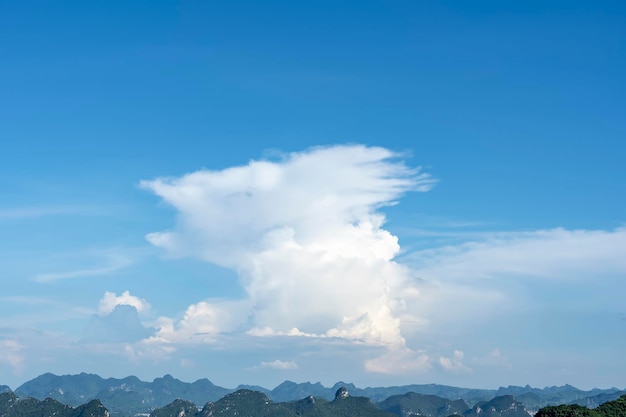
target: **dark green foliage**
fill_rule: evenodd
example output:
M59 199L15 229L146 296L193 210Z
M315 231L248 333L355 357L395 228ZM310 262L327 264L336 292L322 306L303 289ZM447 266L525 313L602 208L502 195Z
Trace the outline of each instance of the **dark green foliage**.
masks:
M605 403L601 405L595 409L601 416L606 417L626 417L626 395L622 395L621 397L616 400Z
M0 393L0 416L3 416L7 414L7 410L9 410L12 406L12 405L18 401L18 397L16 395L9 391L9 392Z
M534 417L601 417L595 410L591 410L585 407L578 405L568 405L550 406L540 409Z
M109 412L99 400L93 400L88 403L84 405L77 407L71 417L109 417Z
M394 415L379 409L367 398L363 397L349 397L347 398L338 398L328 403L320 405L320 409L325 405L331 416L344 417L391 417ZM313 414L310 416L321 416L325 414Z
M392 396L378 404L379 408L393 413L402 417L408 417L412 415L418 415L432 417L444 417L452 415L461 415L469 408L465 402L461 399L454 401L431 395L424 395L411 392L401 395Z

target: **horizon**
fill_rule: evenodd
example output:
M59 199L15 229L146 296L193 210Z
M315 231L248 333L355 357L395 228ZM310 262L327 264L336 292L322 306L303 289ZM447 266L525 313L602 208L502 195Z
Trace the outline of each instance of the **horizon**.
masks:
M0 92L0 196L0 379L10 387L44 373L136 374L148 379L169 373L189 381L209 374L218 385L275 385L285 380L350 381L357 385L383 386L428 383L456 386L606 386L624 386L626 371L626 160L626 1L559 1L430 3L400 0L391 4L377 1L208 3L196 0L87 3L64 0L50 4L9 0L0 5Z

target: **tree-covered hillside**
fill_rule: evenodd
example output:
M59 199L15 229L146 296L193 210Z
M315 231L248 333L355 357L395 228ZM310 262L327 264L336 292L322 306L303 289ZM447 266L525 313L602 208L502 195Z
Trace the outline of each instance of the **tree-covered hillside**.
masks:
M401 395L394 395L377 404L380 409L388 411L403 417L410 417L416 415L434 417L446 417L452 415L462 415L469 407L462 399L454 400L449 400L433 395L427 395L412 392Z
M32 398L21 399L11 392L0 393L0 417L101 417L109 417L109 413L99 400L93 400L88 403L75 408L61 403L53 399L49 398L42 401Z
M594 409L590 409L576 404L553 406L550 406L540 409L534 417L626 417L626 394L616 400L607 402Z
M351 397L345 388L339 388L334 400L330 401L310 396L298 401L276 403L269 399L264 393L243 389L227 395L223 398L214 403L209 401L200 412L196 410L192 403L178 400L166 406L151 413L150 417L247 417L395 417L393 414L380 410L367 398L361 397Z

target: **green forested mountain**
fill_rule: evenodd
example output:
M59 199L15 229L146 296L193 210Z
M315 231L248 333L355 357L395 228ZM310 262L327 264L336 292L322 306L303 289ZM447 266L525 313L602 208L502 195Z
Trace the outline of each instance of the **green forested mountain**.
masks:
M516 401L514 396L510 395L505 395L496 397L489 401L476 404L473 408L463 413L464 417L528 417L529 415L522 403Z
M176 401L151 413L150 417L244 417L378 417L396 417L392 414L381 410L368 399L363 397L350 397L346 388L339 388L334 400L330 401L310 396L298 401L284 402L273 402L264 393L243 389L227 395L223 398L216 402L208 402L201 411L194 413L194 408L192 403L181 401Z
M527 417L531 415L512 395L498 396L489 401L481 402L470 408L461 400L453 401L434 396L411 393L391 397L377 404L364 397L353 397L345 387L340 387L331 401L310 395L298 401L274 402L265 393L244 389L235 391L214 402L208 401L200 411L193 401L177 399L163 407L154 409L149 417L347 417L413 417L417 416L432 417L460 416L465 417ZM10 391L0 393L0 417L109 417L109 412L99 400L93 400L76 407L69 406L51 398L40 400L32 398L20 398ZM626 417L626 394L617 400L606 402L593 410L576 404L570 404L544 407L537 412L535 417ZM128 416L138 414L129 412Z
M285 381L273 389L267 389L262 387L241 385L235 389L226 388L215 385L207 379L201 379L192 383L183 382L168 375L150 382L141 381L137 377L131 376L121 379L110 378L104 379L97 375L83 373L76 375L67 375L59 376L47 373L25 383L14 391L18 396L42 399L49 397L70 405L80 405L91 399L99 398L115 415L120 409L144 410L165 405L180 397L193 402L200 407L208 401L216 401L225 395L239 389L248 389L264 393L275 402L283 402L294 401L312 395L317 398L332 400L337 389L342 386L347 388L353 396L367 397L376 403L395 395L403 395L409 392L425 395L432 395L451 400L463 399L470 407L482 401L488 401L497 396L512 395L528 409L536 410L547 405L566 404L575 402L582 405L593 406L605 401L617 398L622 392L616 388L600 390L583 391L569 385L559 387L533 388L529 386L521 387L512 386L502 387L497 390L463 388L436 384L417 384L400 386L359 388L349 383L339 382L331 387L326 387L319 383Z
M377 404L380 409L388 411L402 417L410 417L416 415L434 417L446 417L452 415L462 415L469 407L461 398L455 401L446 399L433 395L427 395L411 392L405 394L392 396Z
M120 379L110 378L104 379L97 375L83 373L76 375L67 375L59 376L47 373L27 382L16 389L15 393L21 397L31 397L40 399L51 398L66 404L77 406L93 399L99 399L110 411L112 415L133 415L137 413L145 413L157 407L161 407L180 397L198 404L203 404L208 401L216 401L233 390L216 386L207 379L201 379L191 383L186 383L176 379L169 375L156 379L151 382L144 382L133 376Z
M319 383L285 381L272 390L261 387L240 385L236 390L215 385L206 378L190 383L182 382L169 375L146 382L132 376L121 379L111 378L105 379L93 374L64 375L60 376L48 373L27 382L14 391L21 398L32 397L41 400L51 398L68 405L77 406L98 398L114 417L124 417L142 413L146 414L177 399L189 401L199 408L210 402L216 403L226 395L242 389L260 392L275 403L299 403L302 398L315 397L317 408L324 401L332 403L336 391L341 387L347 388L352 397L366 397L375 403L382 403L391 397L398 397L382 405L383 409L407 416L411 413L418 413L423 416L444 417L454 414L462 414L470 407L478 405L482 408L496 397L511 395L527 410L535 411L548 405L571 404L575 403L592 408L607 401L615 399L625 392L615 388L583 391L569 385L541 388L516 386L502 387L497 390L463 388L434 384L420 384L400 386L359 388L349 383L340 382L331 387L326 387ZM0 385L0 392L9 388ZM445 407L450 407L448 415ZM467 407L461 410L464 403Z
M178 399L164 407L157 409L150 413L150 417L165 417L169 416L184 417L193 417L197 415L199 410L193 402L179 399Z
M42 401L32 398L21 399L11 392L0 393L0 417L98 417L109 417L109 413L99 400L93 400L88 403L75 408L61 403L53 399L48 398Z
M626 395L622 395L619 399L613 401L607 402L601 405L595 409L601 416L606 417L626 417Z

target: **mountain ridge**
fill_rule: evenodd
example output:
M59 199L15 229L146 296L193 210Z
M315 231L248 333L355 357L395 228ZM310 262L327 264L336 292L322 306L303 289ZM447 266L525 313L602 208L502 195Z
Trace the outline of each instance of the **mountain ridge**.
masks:
M535 412L526 410L523 404L510 395L497 396L488 401L482 401L469 408L463 400L450 401L433 395L424 395L410 392L400 396L392 396L376 405L370 398L353 396L343 384L336 391L332 401L310 395L299 400L283 402L274 402L264 393L247 389L236 390L215 401L207 401L201 409L192 401L177 399L161 407L153 407L149 413L127 411L125 415L139 417L314 417L468 417L527 417L535 415L539 417L626 417L626 394L592 409L576 404L565 404L543 407ZM40 400L31 397L20 398L12 391L0 393L0 417L111 417L109 411L98 398L75 407L69 406L51 398ZM171 376L155 379L157 386L165 381L176 382ZM288 383L282 387L294 387L293 383ZM572 390L567 387L563 387L567 392ZM91 375L90 380L98 380Z
M579 403L583 405L596 405L603 399L616 399L622 391L616 388L604 389L581 390L570 385L546 387L542 389L529 386L512 386L489 389L466 388L435 384L416 384L399 386L358 388L352 383L338 382L331 387L326 387L320 383L284 381L272 389L248 385L240 385L234 389L217 386L206 378L199 379L191 383L181 381L168 374L157 378L150 382L141 380L135 376L128 376L124 378L103 378L95 374L82 373L73 375L57 375L50 373L45 373L21 385L14 391L18 397L32 397L42 400L49 397L68 405L77 406L93 399L99 399L109 410L113 416L147 412L166 405L177 399L181 399L192 402L199 408L210 402L218 401L225 396L238 390L245 389L261 392L274 402L298 401L310 396L332 402L338 387L346 387L354 397L365 397L377 403L393 396L406 394L411 392L421 395L436 396L448 401L463 400L469 408L483 402L488 402L499 396L512 395L529 410L537 410L548 405Z

